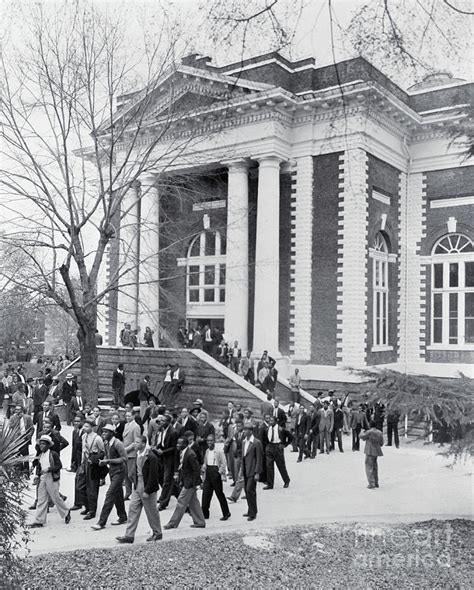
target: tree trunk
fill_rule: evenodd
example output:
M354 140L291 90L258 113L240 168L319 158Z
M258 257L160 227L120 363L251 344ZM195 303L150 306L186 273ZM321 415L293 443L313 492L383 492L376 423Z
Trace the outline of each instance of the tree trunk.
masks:
M80 364L81 368L81 390L86 400L93 406L98 405L98 360L96 344L95 323L89 325L84 329L78 329L78 335L81 358Z

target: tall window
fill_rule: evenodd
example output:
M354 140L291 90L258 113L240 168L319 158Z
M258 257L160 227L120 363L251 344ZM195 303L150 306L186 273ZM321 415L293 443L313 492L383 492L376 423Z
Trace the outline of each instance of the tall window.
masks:
M461 234L448 234L440 239L436 244L433 250L432 277L432 299L431 303L432 317L432 345L454 346L474 345L474 249L472 240Z
M388 347L389 343L389 284L388 280L389 274L389 250L387 242L383 235L380 231L375 237L371 252L373 263L373 345L374 349Z
M225 303L225 261L226 245L224 236L218 231L204 231L193 240L188 250L187 267L187 301L192 304L207 303Z

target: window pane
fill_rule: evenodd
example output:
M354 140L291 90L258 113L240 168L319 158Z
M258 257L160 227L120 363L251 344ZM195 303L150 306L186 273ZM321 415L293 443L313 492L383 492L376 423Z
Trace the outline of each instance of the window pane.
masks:
M215 298L215 294L214 289L205 289L204 292L204 301L207 302L214 302Z
M189 285L191 286L195 286L199 285L199 266L190 266L189 269Z
M220 302L225 302L225 289L220 289Z
M449 314L451 318L457 317L458 305L458 294L456 293L450 293L449 296Z
M387 264L386 262L382 262L381 265L381 285L384 287L386 287L386 278Z
M433 301L433 317L436 318L441 318L442 316L442 294L434 294Z
M458 340L458 293L450 293L449 296L449 344L457 344Z
M226 270L225 265L221 265L219 271L219 284L221 285L225 285L226 279Z
M214 285L215 283L215 267L213 266L205 266L204 284L207 285Z
M449 266L449 286L452 287L458 287L459 279L458 267L458 263L451 263Z
M443 265L441 264L435 264L434 267L434 288L442 288L443 286Z
M192 289L190 290L189 291L189 301L192 302L198 302L199 300L199 289Z
M192 246L190 254L190 256L194 257L200 255L200 236L198 236L193 243Z
M435 319L433 323L433 342L436 343L442 343L442 320L440 319Z
M465 343L474 343L474 318L471 318L467 319L466 317L465 324Z
M468 287L474 287L474 262L466 262L465 265L465 286Z
M221 245L221 249L220 253L221 255L225 255L226 253L226 236L222 234L220 235Z
M215 233L207 232L205 235L205 255L208 256L214 256L215 254L215 248L216 238Z
M474 318L474 293L466 293L465 296L465 317L468 318Z

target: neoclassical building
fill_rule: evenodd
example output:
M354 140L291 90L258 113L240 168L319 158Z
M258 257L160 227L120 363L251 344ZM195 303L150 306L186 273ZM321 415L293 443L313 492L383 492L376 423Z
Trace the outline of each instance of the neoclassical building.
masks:
M143 329L148 325L171 345L180 325L220 326L229 341L238 340L242 349L259 353L265 349L288 364L302 367L306 378L336 379L342 368L384 365L398 369L445 376L471 372L474 359L474 165L463 156L463 148L450 141L447 131L471 110L473 85L445 74L433 75L405 91L361 57L321 68L313 59L291 62L275 52L224 67L213 66L210 59L191 54L162 82L164 90L173 85L173 109L180 117L155 149L163 149L162 165L146 173L135 188L140 206L130 209L129 224L123 224L109 251L108 278L127 257L134 263L125 286L108 296L101 314L102 330L109 345L115 345L125 320ZM149 106L155 121L170 107L169 91L158 92ZM121 110L137 103L140 94L124 97ZM178 155L168 156L172 144L183 146Z

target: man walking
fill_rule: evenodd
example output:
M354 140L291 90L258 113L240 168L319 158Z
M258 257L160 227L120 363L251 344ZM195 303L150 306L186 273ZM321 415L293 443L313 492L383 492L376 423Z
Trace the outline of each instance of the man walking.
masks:
M141 429L136 421L132 411L127 411L125 415L126 421L123 433L123 446L124 444L127 459L126 463L125 486L125 500L129 499L132 492L132 485L134 481L136 472L136 460L135 439L142 434Z
M205 528L205 521L203 512L197 496L197 490L201 484L200 469L199 462L193 450L189 448L187 439L180 437L177 442L177 448L180 455L180 460L177 478L182 485L175 510L168 524L163 527L167 530L178 527L187 509L189 508L189 512L193 520L192 528Z
M289 445L292 439L291 434L285 429L278 425L274 416L271 416L270 423L267 432L267 438L268 442L265 449L266 473L266 479L267 485L262 489L266 490L273 489L274 485L275 465L276 464L284 483L284 488L288 488L290 481L286 466L284 454L284 448Z
M159 487L158 480L158 458L156 454L152 449L148 449L146 445L147 438L142 435L135 439L135 447L137 455L137 475L136 484L131 496L126 530L125 535L116 537L117 541L121 543L133 543L135 534L143 507L152 532L151 536L147 538L147 542L162 540L162 535L160 518L157 506L157 491Z
M76 473L75 486L75 498L74 507L83 505L85 509L80 513L84 516L84 520L90 520L96 517L98 496L100 483L99 462L104 456L105 451L103 439L93 431L93 423L87 420L82 427L82 459L80 467Z
M323 453L325 449L328 455L330 451L330 437L334 424L334 415L332 409L329 408L329 401L325 400L323 403L323 408L319 412L319 424L320 446L320 452Z
M244 479L246 496L248 507L248 512L243 515L247 520L251 521L255 520L258 512L257 505L257 482L259 481L263 463L263 451L261 442L253 436L253 426L252 422L245 422L244 427L245 437L242 444L242 474Z
M162 489L159 499L159 509L164 511L167 507L174 489L174 475L177 463L176 459L178 434L171 424L172 416L167 413L160 421L160 427L156 439L156 452L159 458L160 474L160 481Z
M297 413L295 421L295 434L297 441L297 446L299 453L298 457L297 462L301 462L305 453L305 457L309 457L308 443L308 439L309 433L311 426L311 419L302 406L300 406L296 411Z
M359 436L361 439L366 441L364 450L365 456L365 466L368 483L368 489L379 488L378 467L377 458L384 455L381 448L383 445L383 433L378 429L374 420L372 420L368 431Z
M204 458L202 470L203 487L202 502L202 509L205 519L209 519L210 511L209 511L213 493L215 492L221 507L222 513L221 521L227 521L231 516L226 498L223 491L223 482L226 481L227 465L224 451L215 449L215 437L211 433L207 438L207 449Z
M115 505L118 517L118 521L111 524L118 525L123 524L127 522L122 485L126 474L127 456L123 443L114 437L114 427L107 423L103 428L103 433L105 452L105 457L99 461L99 466L109 466L109 470L110 484L105 497L98 523L92 526L92 530L100 530L106 527L107 520L114 505Z

